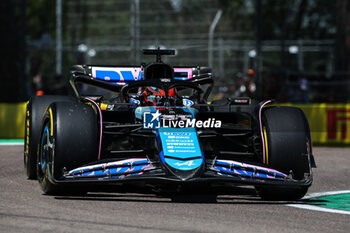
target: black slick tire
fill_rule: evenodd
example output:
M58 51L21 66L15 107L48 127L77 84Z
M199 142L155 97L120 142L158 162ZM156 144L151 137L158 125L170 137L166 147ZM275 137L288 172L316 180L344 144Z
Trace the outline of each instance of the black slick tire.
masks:
M292 175L293 179L298 180L302 180L305 173L310 173L310 170L307 158L307 154L311 153L311 142L310 131L307 119L301 109L294 107L270 107L263 110L263 121L264 133L267 140L266 164L271 168L275 169L288 175ZM262 186L260 187L256 187L258 193L263 199L274 200L294 200L299 199L305 195L309 187L301 186L282 188L275 188Z
M74 98L69 96L46 95L42 96L37 96L31 97L28 103L26 108L25 129L24 159L24 168L26 176L30 179L37 179L37 170L36 172L37 164L37 147L40 139L42 119L45 111L48 106L53 102L58 101L74 101Z
M45 194L56 195L84 194L87 191L82 187L78 186L64 185L56 181L62 180L64 172L78 167L96 160L98 155L98 135L99 137L97 115L91 106L76 102L55 102L49 106L44 115L41 131L41 140L39 147L37 172L39 183Z

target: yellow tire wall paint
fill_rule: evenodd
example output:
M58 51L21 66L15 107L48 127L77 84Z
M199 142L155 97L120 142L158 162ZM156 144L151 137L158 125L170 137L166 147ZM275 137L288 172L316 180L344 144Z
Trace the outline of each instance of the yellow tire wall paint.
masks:
M22 102L24 103L0 103L0 138L3 139L24 139L25 122L26 106L27 102Z
M287 104L283 104L283 106L293 106L301 108L307 117L309 122L310 128L311 130L312 142L317 144L338 145L350 145L350 104L328 104L323 103L319 104L305 104L301 105Z

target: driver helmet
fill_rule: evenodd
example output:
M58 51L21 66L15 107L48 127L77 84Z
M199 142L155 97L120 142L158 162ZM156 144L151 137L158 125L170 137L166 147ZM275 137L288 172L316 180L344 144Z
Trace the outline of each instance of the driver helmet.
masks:
M144 91L139 94L142 99L142 102L147 105L150 106L155 106L161 104L164 99L165 95L165 91L161 89L156 87L152 87L148 86ZM173 88L169 90L168 97L169 95L169 100L174 99L177 95L176 90L177 89Z

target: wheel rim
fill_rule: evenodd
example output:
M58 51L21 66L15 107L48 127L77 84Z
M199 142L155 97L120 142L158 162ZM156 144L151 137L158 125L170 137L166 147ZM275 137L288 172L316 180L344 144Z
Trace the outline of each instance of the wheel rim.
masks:
M49 167L48 165L50 164L52 156L51 156L53 145L51 141L50 140L50 131L48 125L46 125L43 131L41 139L39 154L38 163L38 174L40 178L43 178L48 171L49 173Z

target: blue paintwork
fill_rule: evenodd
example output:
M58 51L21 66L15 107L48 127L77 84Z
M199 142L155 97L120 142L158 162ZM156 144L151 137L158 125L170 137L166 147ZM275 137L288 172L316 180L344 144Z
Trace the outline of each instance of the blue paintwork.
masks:
M167 158L165 158L166 163L172 167L178 170L192 170L197 168L200 167L203 162L203 160L202 158L187 160L185 161L173 159Z
M219 174L223 176L231 176L229 175L236 176L254 178L263 179L267 179L284 180L287 176L287 175L277 171L271 169L258 166L251 165L245 164L246 165L241 165L240 163L233 161L232 162L216 161L214 168L218 169L220 171ZM255 168L255 172L246 169L247 167L251 168ZM229 166L231 167L226 167Z
M204 162L204 158L201 151L197 135L196 128L160 128L157 133L160 140L162 146L162 150L160 154L161 160L166 163L170 166L176 169L181 170L192 170L198 168ZM168 159L167 156L173 157Z
M127 83L145 79L144 78L144 73L141 69L140 67L113 67L115 68L107 67L95 67L95 78L98 79L110 82L117 84L121 82ZM189 72L181 70L182 71L175 71L174 74L175 75L174 79L177 80L187 80L192 78L192 76L190 76ZM180 72L181 73L187 73L186 77L179 77L176 75ZM132 74L136 72L136 76L134 78L134 74Z
M96 70L96 79L98 79L111 82L117 82L122 81L126 83L143 79L143 72L139 72L138 76L136 80L135 79L133 75L132 71L124 70L119 71L117 70L104 70L100 69L102 70Z
M114 177L119 177L125 175L129 176L132 174L128 174L131 172L136 173L132 175L141 175L145 168L149 167L150 165L148 159L143 159L145 160L132 161L132 165L130 168L130 161L122 162L116 165L110 165L113 166L118 166L116 167L108 167L108 163L89 166L75 169L69 172L69 176L78 177L96 177L96 176L100 177L102 176L116 178Z
M44 133L43 134L47 133L46 134L46 138L42 137L41 144L41 148L42 148L44 144L44 140L46 139L46 142L48 145L49 141L49 130L47 125L44 129ZM43 170L45 169L46 162L46 158L43 160L42 156L47 156L41 153L40 162L42 171Z
M157 111L155 107L151 106L147 107L149 106L140 106L135 109L135 118L141 120L142 120L145 112L148 113L155 113Z

